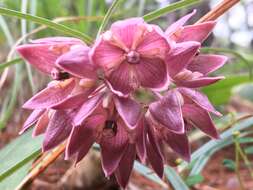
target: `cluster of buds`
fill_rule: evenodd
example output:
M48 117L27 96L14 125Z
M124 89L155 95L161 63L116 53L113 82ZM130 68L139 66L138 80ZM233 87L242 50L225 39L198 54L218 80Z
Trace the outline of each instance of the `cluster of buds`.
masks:
M214 139L220 137L209 114L222 115L216 111L205 95L198 91L198 88L212 84L224 77L209 77L208 74L223 66L227 59L224 55L204 55L199 53L200 45L208 36L216 24L212 21L193 25L184 25L195 13L195 10L168 27L165 33L159 26L147 23L141 18L133 18L115 22L108 31L104 31L90 48L82 41L74 38L64 37L54 37L35 40L30 44L18 46L17 50L22 57L39 70L51 76L53 80L46 88L34 96L24 104L24 108L33 110L32 114L27 119L21 132L22 133L35 124L33 137L44 133L43 151L48 151L66 140L67 142L65 152L66 160L73 156L77 163L85 156L94 143L100 144L102 167L106 177L114 175L122 188L127 185L136 158L146 164L150 164L154 171L162 178L164 166L169 159L168 148L186 161L190 161L190 148L187 136L189 130L196 127ZM143 93L150 94L149 98L143 99L139 97Z

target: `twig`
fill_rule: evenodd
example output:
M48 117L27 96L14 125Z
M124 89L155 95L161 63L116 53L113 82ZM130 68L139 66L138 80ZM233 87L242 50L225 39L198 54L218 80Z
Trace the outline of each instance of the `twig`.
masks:
M41 160L29 173L22 181L15 190L22 190L23 188L24 187L30 183L40 174L52 163L64 152L66 146L66 142L63 143L54 149L49 153L46 153L46 156L42 155L43 158Z

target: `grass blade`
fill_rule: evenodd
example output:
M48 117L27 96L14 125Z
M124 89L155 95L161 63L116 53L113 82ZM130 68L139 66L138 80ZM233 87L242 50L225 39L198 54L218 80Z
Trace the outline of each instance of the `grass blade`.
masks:
M21 58L18 58L14 59L10 61L0 64L0 73L6 68L12 65L16 65L14 64L21 63L23 60Z
M156 19L170 12L184 8L198 3L201 1L199 0L184 0L174 3L170 4L167 6L162 8L149 13L143 16L144 20L148 22Z
M165 173L165 175L171 184L174 188L176 190L189 190L188 186L186 185L180 176L176 173L174 169L168 166L166 166Z
M79 31L75 30L61 24L56 23L51 21L47 19L36 16L34 16L30 14L25 14L18 11L13 10L1 7L0 8L0 14L3 15L15 17L21 19L25 19L29 21L35 22L35 23L48 26L48 27L61 32L81 39L87 43L90 44L92 43L92 39L88 36Z

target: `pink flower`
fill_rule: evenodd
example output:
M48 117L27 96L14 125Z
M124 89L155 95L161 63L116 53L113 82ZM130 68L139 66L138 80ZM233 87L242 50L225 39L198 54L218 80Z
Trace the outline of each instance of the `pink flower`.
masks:
M147 24L140 18L133 18L114 23L111 27L110 30L105 32L96 42L91 53L91 58L95 65L100 66L104 71L109 84L113 92L121 96L127 96L134 90L141 86L147 88L161 88L166 84L167 80L166 66L164 60L167 54L170 50L170 46L159 26Z

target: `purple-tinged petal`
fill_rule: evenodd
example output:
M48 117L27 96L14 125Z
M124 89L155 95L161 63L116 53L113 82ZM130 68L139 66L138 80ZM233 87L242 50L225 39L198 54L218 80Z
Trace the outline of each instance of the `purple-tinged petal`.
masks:
M156 102L150 104L149 109L151 115L155 120L156 121L166 127L170 130L177 133L184 133L184 123L182 115L181 104L182 102L180 93L174 90L171 90L167 92L167 93L163 98Z
M177 42L194 41L196 41L202 43L209 35L212 31L216 24L216 22L214 21L210 21L208 22L201 23L199 24L189 25L184 27L177 39Z
M78 44L84 44L79 40L74 38L56 37L54 38L45 38L32 41L32 44L28 44L19 46L16 48L19 54L32 65L42 72L49 74L51 74L52 69L55 67L55 62L58 57L63 54L69 51L71 47L72 46Z
M167 144L171 147L171 149L181 156L183 159L189 162L190 160L191 153L190 148L189 142L186 134L179 134L173 133L167 130L166 131L164 130L163 132L165 137L164 139Z
M188 121L194 126L198 128L205 133L211 137L217 139L219 138L219 135L211 118L208 112L202 108L196 105L190 104L185 104L183 107L183 112L184 118Z
M180 31L185 23L196 13L196 10L193 10L192 12L186 15L170 25L167 29L166 28L165 34L170 37L172 35L178 31Z
M142 58L139 64L135 65L135 71L139 82L142 86L147 88L151 88L155 89L156 88L160 88L164 87L167 83L168 82L166 66L165 62L160 59L156 58L152 58L148 59L146 58Z
M107 79L108 81L108 85L112 92L119 96L127 97L134 89L138 88L140 84L136 75L136 71L135 71L134 67L132 67L127 63L123 62L117 69L118 70L113 71Z
M178 85L176 86L182 86L190 88L198 88L210 85L219 81L220 80L224 79L226 77L220 76L216 77L201 77L189 80L177 80L174 82Z
M114 96L114 102L117 110L119 114L125 123L129 128L130 129L134 129L138 123L139 120L141 115L141 105L137 102L132 99L128 98L122 98Z
M177 43L173 49L172 49L171 53L167 56L166 61L168 68L168 72L170 76L171 77L175 76L178 73L188 66L188 65L195 56L198 51L198 50L200 47L200 43L196 42L184 42L182 43Z
M117 168L119 164L122 157L126 151L128 146L128 135L126 131L125 132L125 127L123 121L118 121L117 124L117 131L115 136L111 137L109 137L103 136L100 143L101 147L102 163L102 167L104 172L107 177L111 175Z
M33 111L26 120L20 132L18 133L21 134L31 127L31 126L35 124L43 114L44 112L45 114L46 109L37 109Z
M89 47L85 46L78 46L72 49L68 52L60 56L56 61L56 65L58 66L65 71L73 75L74 76L81 78L87 78L94 79L96 78L96 74L95 70L94 65L90 63L88 53L90 49Z
M135 142L136 144L136 148L137 154L142 163L145 163L146 159L146 136L147 134L145 125L144 120L144 118L142 118L139 122L137 127L136 128L136 138Z
M59 110L54 112L51 119L50 120L47 128L45 134L42 148L43 152L53 148L58 145L67 138L70 134L72 128L71 119L72 121L72 116L71 112L63 110Z
M199 55L195 57L192 62L188 65L187 69L193 72L198 72L204 74L202 75L206 75L210 73L215 71L223 66L226 62L228 58L226 56L218 55Z
M139 39L139 33L142 33L143 26L144 24L144 20L141 18L129 18L131 19L127 19L118 21L113 24L112 25L110 29L113 34L128 48L130 49L132 46L135 40L137 40L138 37Z
M120 185L121 187L125 188L127 186L133 166L136 155L135 145L133 144L129 144L126 151L123 156L120 162L118 167L115 172L115 176L117 181Z
M101 102L103 97L104 97L104 93L99 93L90 98L85 102L84 103L76 112L75 116L73 120L73 125L75 126L82 125L86 118L91 115L94 110L99 106Z
M90 55L92 62L96 65L101 67L107 72L108 72L114 69L120 65L125 58L124 53L124 51L118 47L115 46L111 44L107 41L103 39L104 37L102 36L101 38L97 40L95 44L90 53Z
M35 137L44 133L45 133L47 127L49 123L49 115L48 117L49 112L47 110L40 118L36 124L33 130L32 136Z
M177 89L183 96L189 99L199 106L207 111L212 113L218 116L222 116L220 115L222 114L217 111L215 109L211 103L209 101L207 96L202 93L199 92L199 91L187 88L181 87Z
M104 123L106 118L103 114L95 114L97 115L93 115L87 119L87 121L82 125L73 127L69 138L67 143L66 150L66 156L65 154L66 159L68 159L77 152L77 159L76 163L80 161L88 152L93 143L95 142L96 138L96 127Z
M161 179L163 175L164 165L164 159L158 143L157 137L155 135L154 129L152 129L152 126L148 126L147 124L147 132L148 130L146 142L147 144L146 151L147 149L147 156L148 160L150 163L153 169Z
M147 31L143 37L143 39L138 46L136 51L140 54L141 57L150 58L157 58L164 59L171 49L170 45L163 32L158 26L152 25L147 25Z
M73 79L69 79L62 82L59 82L53 85L51 85L46 88L38 93L26 102L23 106L23 108L32 109L42 109L49 108L64 100L71 92L74 88L75 84L75 82Z

